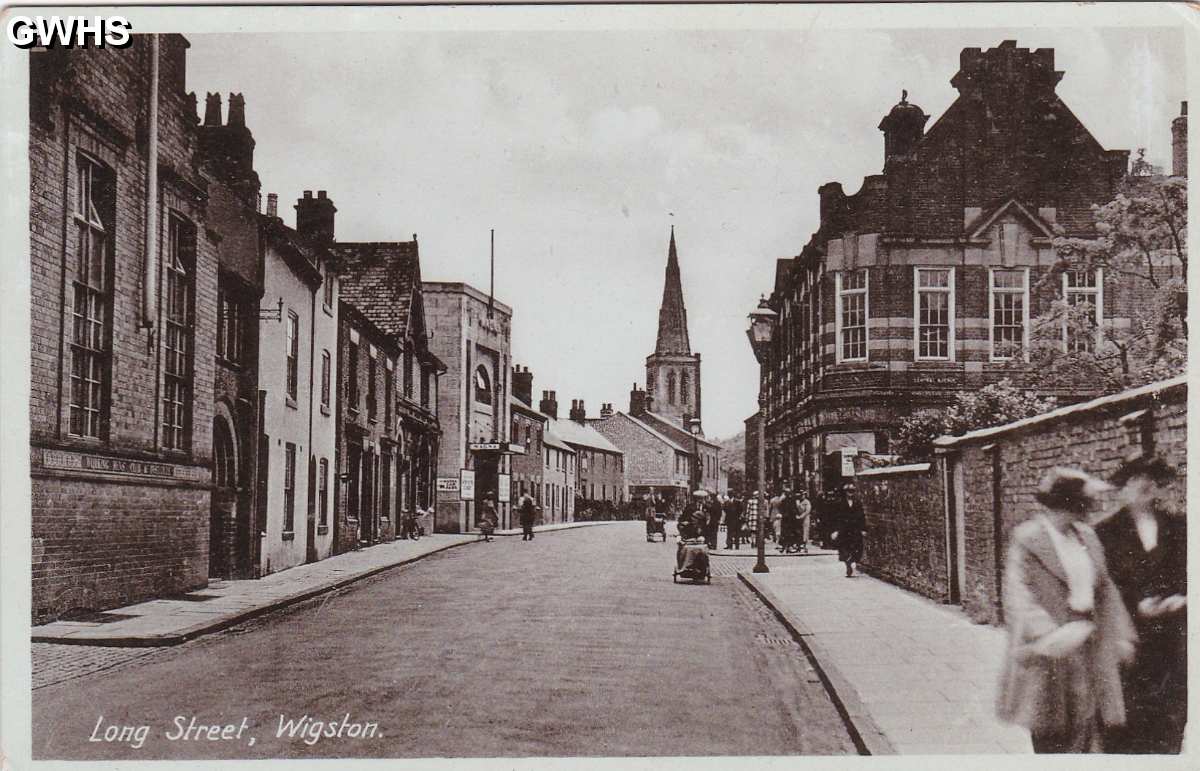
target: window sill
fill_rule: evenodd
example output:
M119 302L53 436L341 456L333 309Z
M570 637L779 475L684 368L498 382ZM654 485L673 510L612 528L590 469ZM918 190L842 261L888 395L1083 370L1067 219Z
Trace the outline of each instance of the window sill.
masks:
M328 534L329 530L329 525L318 525L316 531L317 535L323 535Z
M330 416L331 413L328 405L322 404L320 407L320 411L323 416Z
M377 424L379 421L377 417L375 416L368 416L368 422L372 424Z
M285 405L292 409L298 409L298 406L296 400L290 396L285 396Z
M295 536L294 531L284 531L281 535L282 541L290 541L294 540Z
M217 363L229 369L239 372L243 371L243 366L241 362L228 359L219 355L215 357Z

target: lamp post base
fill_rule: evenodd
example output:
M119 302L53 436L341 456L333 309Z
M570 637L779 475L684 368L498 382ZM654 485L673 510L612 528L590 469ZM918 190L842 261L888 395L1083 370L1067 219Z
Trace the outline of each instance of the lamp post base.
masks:
M765 563L761 563L755 565L752 570L752 572L757 574L762 573L769 573L770 571L768 567Z

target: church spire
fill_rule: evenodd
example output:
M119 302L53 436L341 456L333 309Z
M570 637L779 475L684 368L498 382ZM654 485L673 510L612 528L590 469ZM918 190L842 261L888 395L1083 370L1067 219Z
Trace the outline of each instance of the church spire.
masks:
M672 225L662 301L660 309L657 341L655 354L691 354L687 325L674 232Z

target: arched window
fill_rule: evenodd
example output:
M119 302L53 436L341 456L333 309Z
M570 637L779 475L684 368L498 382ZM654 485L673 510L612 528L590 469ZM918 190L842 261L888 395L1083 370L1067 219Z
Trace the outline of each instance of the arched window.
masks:
M669 404L674 405L676 402L676 379L674 371L669 371L667 375L667 392Z
M227 422L224 418L219 416L214 419L213 434L214 468L214 483L219 488L233 489L237 487L236 455L233 443L233 439Z
M689 403L690 395L690 372L685 370L681 373L680 394L680 400L681 404L686 405Z
M493 401L492 393L491 380L486 367L483 364L476 368L474 381L475 401L482 404L491 405Z

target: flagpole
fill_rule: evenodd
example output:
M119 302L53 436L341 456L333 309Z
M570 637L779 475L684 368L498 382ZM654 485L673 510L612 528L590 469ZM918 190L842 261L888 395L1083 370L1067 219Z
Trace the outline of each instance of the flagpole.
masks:
M494 312L494 288L495 270L494 247L494 229L491 229L490 234L490 283L489 296L488 317L491 318Z

